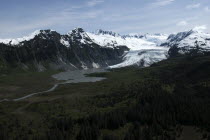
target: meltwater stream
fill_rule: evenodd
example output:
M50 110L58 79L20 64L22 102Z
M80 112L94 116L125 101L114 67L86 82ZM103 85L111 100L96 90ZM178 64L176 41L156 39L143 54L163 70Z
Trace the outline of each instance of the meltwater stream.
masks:
M38 92L32 93L22 97L14 99L6 99L0 100L0 102L7 101L20 101L33 96L40 94L48 93L53 91L60 85L62 85L72 83L90 82L95 82L100 81L105 79L107 78L97 77L87 77L86 74L96 73L101 72L108 72L104 69L90 69L86 70L82 70L68 71L59 73L52 76L54 78L58 80L62 80L62 82L60 83L55 84L54 86L49 89L45 91Z

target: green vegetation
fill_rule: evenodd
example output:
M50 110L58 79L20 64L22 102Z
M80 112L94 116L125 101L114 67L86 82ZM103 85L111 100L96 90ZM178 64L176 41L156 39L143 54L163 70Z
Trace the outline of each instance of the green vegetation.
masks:
M21 97L28 94L41 91L46 90L53 86L57 81L50 76L54 74L59 72L57 71L49 71L41 72L25 71L17 69L16 70L18 71L13 70L9 73L1 73L0 76L0 100L7 98L8 99L12 99L16 98Z
M131 68L116 69L107 73L95 74L89 76L106 76L106 80L94 83L84 83L64 85L50 93L35 96L24 101L16 102L4 102L0 103L0 138L8 140L18 139L23 140L76 140L168 140L187 140L210 139L210 56L198 56L194 57L184 57L172 58L155 64L148 68L139 69L130 67Z

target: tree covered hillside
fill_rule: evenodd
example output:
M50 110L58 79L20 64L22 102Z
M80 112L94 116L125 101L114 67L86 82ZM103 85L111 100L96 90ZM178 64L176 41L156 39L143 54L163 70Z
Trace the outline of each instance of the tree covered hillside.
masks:
M107 73L93 74L88 76L103 76L108 78L106 80L94 83L84 83L65 85L51 93L37 96L27 100L18 102L4 102L0 103L0 136L2 140L15 139L28 139L34 140L38 139L61 140L137 140L193 140L210 139L210 61L210 56L186 56L173 58L154 64L150 67L141 69L132 67L120 69L114 69Z

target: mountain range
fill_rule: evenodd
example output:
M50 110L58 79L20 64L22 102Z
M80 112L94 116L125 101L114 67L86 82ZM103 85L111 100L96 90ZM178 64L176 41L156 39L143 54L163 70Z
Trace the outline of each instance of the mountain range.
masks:
M97 30L96 32L86 32L81 28L77 28L64 35L63 35L53 30L38 30L26 37L14 39L0 39L0 70L3 70L9 67L18 67L22 69L32 69L40 71L43 71L47 69L68 69L72 70L77 69L100 68L116 68L134 65L142 67L149 66L152 64L168 58L180 55L194 55L208 53L210 50L210 34L195 30L192 30L169 35L163 34L133 34L123 35L110 31Z

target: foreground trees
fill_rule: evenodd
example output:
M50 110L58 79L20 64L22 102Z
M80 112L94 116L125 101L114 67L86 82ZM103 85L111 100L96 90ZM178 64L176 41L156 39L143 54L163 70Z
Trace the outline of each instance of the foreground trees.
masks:
M197 57L193 58L178 58L158 63L149 68L132 70L132 73L137 77L124 81L114 82L110 88L109 93L88 97L84 104L89 106L94 109L89 111L90 113L73 119L73 114L69 113L70 106L64 101L54 102L45 102L38 103L33 107L28 107L27 111L37 113L41 116L39 120L33 118L32 121L25 121L16 114L8 113L3 105L1 109L0 126L0 135L1 139L30 139L69 140L73 139L80 140L99 140L97 139L109 140L174 140L179 138L182 134L183 130L183 126L189 126L195 128L198 133L205 139L210 139L210 84L210 61L209 57ZM108 73L117 76L121 74L131 72L127 69L123 69Z

